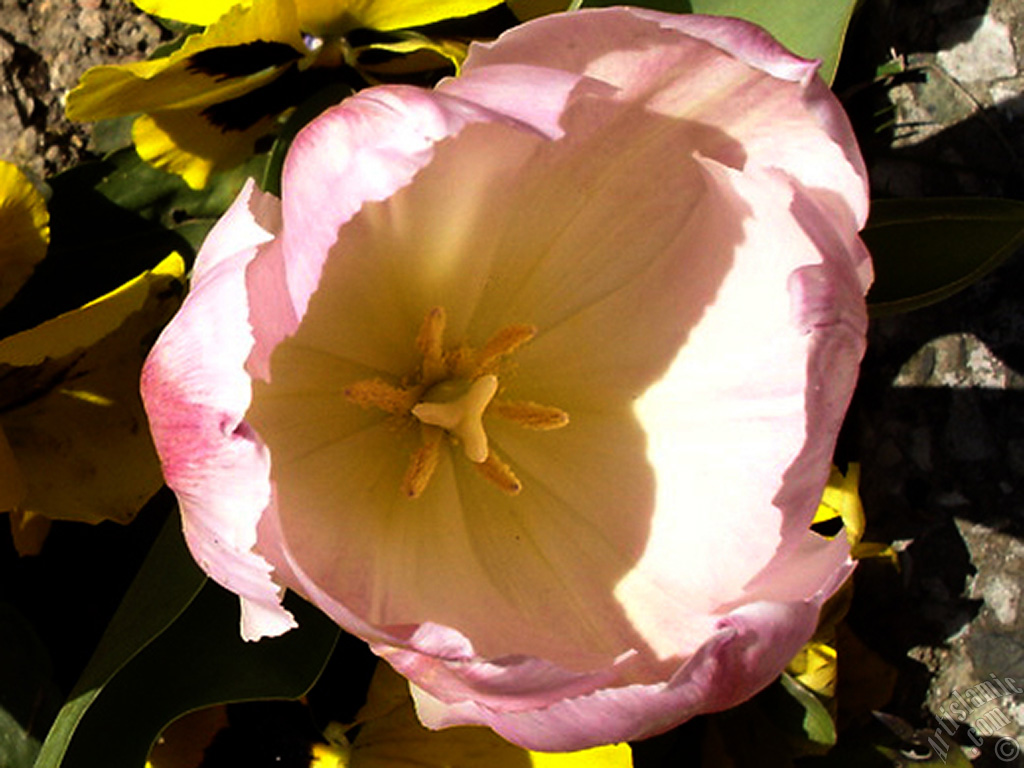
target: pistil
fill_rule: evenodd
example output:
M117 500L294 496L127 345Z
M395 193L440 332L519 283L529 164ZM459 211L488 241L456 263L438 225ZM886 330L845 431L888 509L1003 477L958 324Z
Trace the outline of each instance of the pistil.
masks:
M490 449L483 419L485 414L496 416L533 430L550 430L567 426L569 415L560 409L531 402L497 399L500 369L504 359L532 339L538 331L534 326L515 324L500 328L477 351L464 344L449 349L444 345L446 314L441 306L427 312L415 340L415 347L422 357L418 369L400 384L392 384L379 378L358 381L343 389L344 396L356 405L380 410L419 425L422 445L413 452L400 489L410 499L418 498L426 489L439 464L442 439L445 435L462 445L464 454L482 476L506 494L517 495L523 486L511 468Z
M455 399L450 401L432 402L426 399L412 408L412 414L424 424L440 427L461 440L466 457L475 464L485 461L489 453L487 438L482 419L485 410L498 390L498 379L494 374L488 374L473 381L465 392Z

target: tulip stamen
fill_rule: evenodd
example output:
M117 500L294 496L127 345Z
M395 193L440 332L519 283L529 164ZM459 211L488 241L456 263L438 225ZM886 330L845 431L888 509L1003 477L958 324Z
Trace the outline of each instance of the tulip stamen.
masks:
M397 387L378 378L358 381L346 387L343 391L343 395L351 402L365 408L376 408L392 414L403 415L408 414L419 399L422 389Z
M526 401L494 399L499 387L498 373L503 360L536 336L537 327L524 324L511 324L498 329L478 350L465 343L446 348L444 339L448 318L443 307L437 306L428 310L415 338L415 348L421 359L418 368L395 385L379 378L358 381L344 388L343 394L351 402L364 408L375 408L399 417L404 429L419 423L422 443L412 454L401 483L401 492L410 499L419 498L427 488L439 464L444 436L461 445L466 457L483 477L505 493L516 496L523 486L511 468L490 449L483 417L493 415L532 430L543 431L561 428L569 423L569 415L559 408Z
M416 499L424 492L433 476L440 459L440 452L444 431L440 428L423 423L421 427L421 436L422 444L412 455L401 485L401 492L410 499Z
M522 484L509 466L491 451L485 461L473 465L481 476L493 484L501 491L512 496L518 495L522 489Z
M478 373L489 372L491 368L503 357L510 354L533 338L537 332L537 327L523 324L513 324L499 329L484 345L475 355L475 362Z
M446 323L446 314L443 307L435 307L427 312L416 339L416 347L422 356L421 375L424 384L429 385L445 378L449 373L449 369L445 359L443 340Z
M543 405L528 401L512 401L496 399L491 402L488 413L513 422L524 428L541 431L553 430L566 426L569 422L569 415L564 411L556 407Z

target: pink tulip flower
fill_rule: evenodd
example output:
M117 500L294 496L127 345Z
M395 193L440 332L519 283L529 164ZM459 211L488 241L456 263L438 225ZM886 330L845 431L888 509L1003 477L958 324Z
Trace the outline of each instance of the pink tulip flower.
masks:
M421 721L433 728L476 722L529 749L562 751L654 735L695 715L739 704L771 682L814 631L820 607L852 569L846 537L825 539L810 530L864 349L870 261L858 236L868 205L865 171L846 117L811 63L789 54L760 29L737 20L617 8L544 16L472 49L462 74L430 90L395 85L364 90L318 117L297 136L284 167L281 199L248 186L209 236L197 260L190 295L156 345L143 374L144 397L167 481L179 498L187 544L204 571L241 599L241 632L248 639L277 635L295 625L280 599L289 588L321 608L409 679Z

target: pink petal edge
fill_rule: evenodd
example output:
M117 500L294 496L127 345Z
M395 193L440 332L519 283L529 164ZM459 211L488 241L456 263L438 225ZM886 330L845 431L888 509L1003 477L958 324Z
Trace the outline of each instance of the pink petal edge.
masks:
M295 626L294 618L280 604L284 589L274 580L271 565L253 550L256 543L256 525L269 499L269 458L261 442L243 422L251 394L251 383L242 366L253 344L247 321L248 301L244 283L245 267L272 237L278 214L278 200L258 191L251 180L211 233L197 258L191 290L181 309L158 339L142 370L141 389L155 443L167 482L179 499L186 541L197 562L216 582L239 595L242 606L241 631L246 640L278 635Z

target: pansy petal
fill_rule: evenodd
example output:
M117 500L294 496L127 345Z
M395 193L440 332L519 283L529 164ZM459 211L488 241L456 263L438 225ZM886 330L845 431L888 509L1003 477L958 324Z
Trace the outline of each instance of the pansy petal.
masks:
M433 40L417 33L407 32L395 32L397 40L371 43L355 48L353 52L359 71L372 83L400 81L402 77L415 73L457 71L466 55L467 44L449 40Z
M133 0L134 4L147 13L163 18L170 19L190 24L205 26L212 24L234 7L240 5L251 5L253 0Z
M156 110L202 107L231 99L258 88L279 76L282 66L300 59L307 51L301 36L291 0L256 0L250 7L238 6L216 24L200 34L190 36L181 48L164 58L122 65L99 66L88 70L68 96L67 111L69 119L87 121Z
M133 123L132 136L137 152L142 159L151 165L182 177L192 189L203 189L213 173L235 167L253 154L257 142L277 125L273 116L261 118L254 124L239 130L227 130L210 122L199 110L172 110L139 116Z
M0 161L0 231L4 232L0 243L0 307L6 304L30 276L36 264L45 256L49 240L49 217L43 197L19 169L13 164Z
M342 0L295 0L303 29L318 35L340 34L355 29L362 28L387 31L419 27L448 19L469 16L486 10L500 4L501 0Z
M243 636L249 639L280 634L295 624L290 614L279 605L283 589L273 580L271 566L253 550L257 540L256 526L270 499L268 455L261 441L242 420L251 398L249 379L243 367L253 343L247 320L248 298L245 289L245 268L260 246L273 236L265 229L278 221L277 199L259 192L251 181L215 228L197 258L196 276L184 305L157 342L142 372L142 393L166 480L180 501L186 540L199 565L214 579L239 595L243 605Z
M16 552L21 557L38 555L41 551L52 525L51 519L41 514L23 510L19 508L13 510L9 513L11 538Z
M6 512L14 509L22 503L27 492L27 488L24 477L4 432L0 428L0 512Z
M506 3L518 19L525 21L543 15L566 11L571 4L570 0L506 0Z
M0 420L25 484L25 494L16 504L25 515L97 523L108 519L127 524L161 485L160 471L148 434L136 384L147 340L165 323L179 304L184 263L175 253L154 268L91 303L0 341Z

